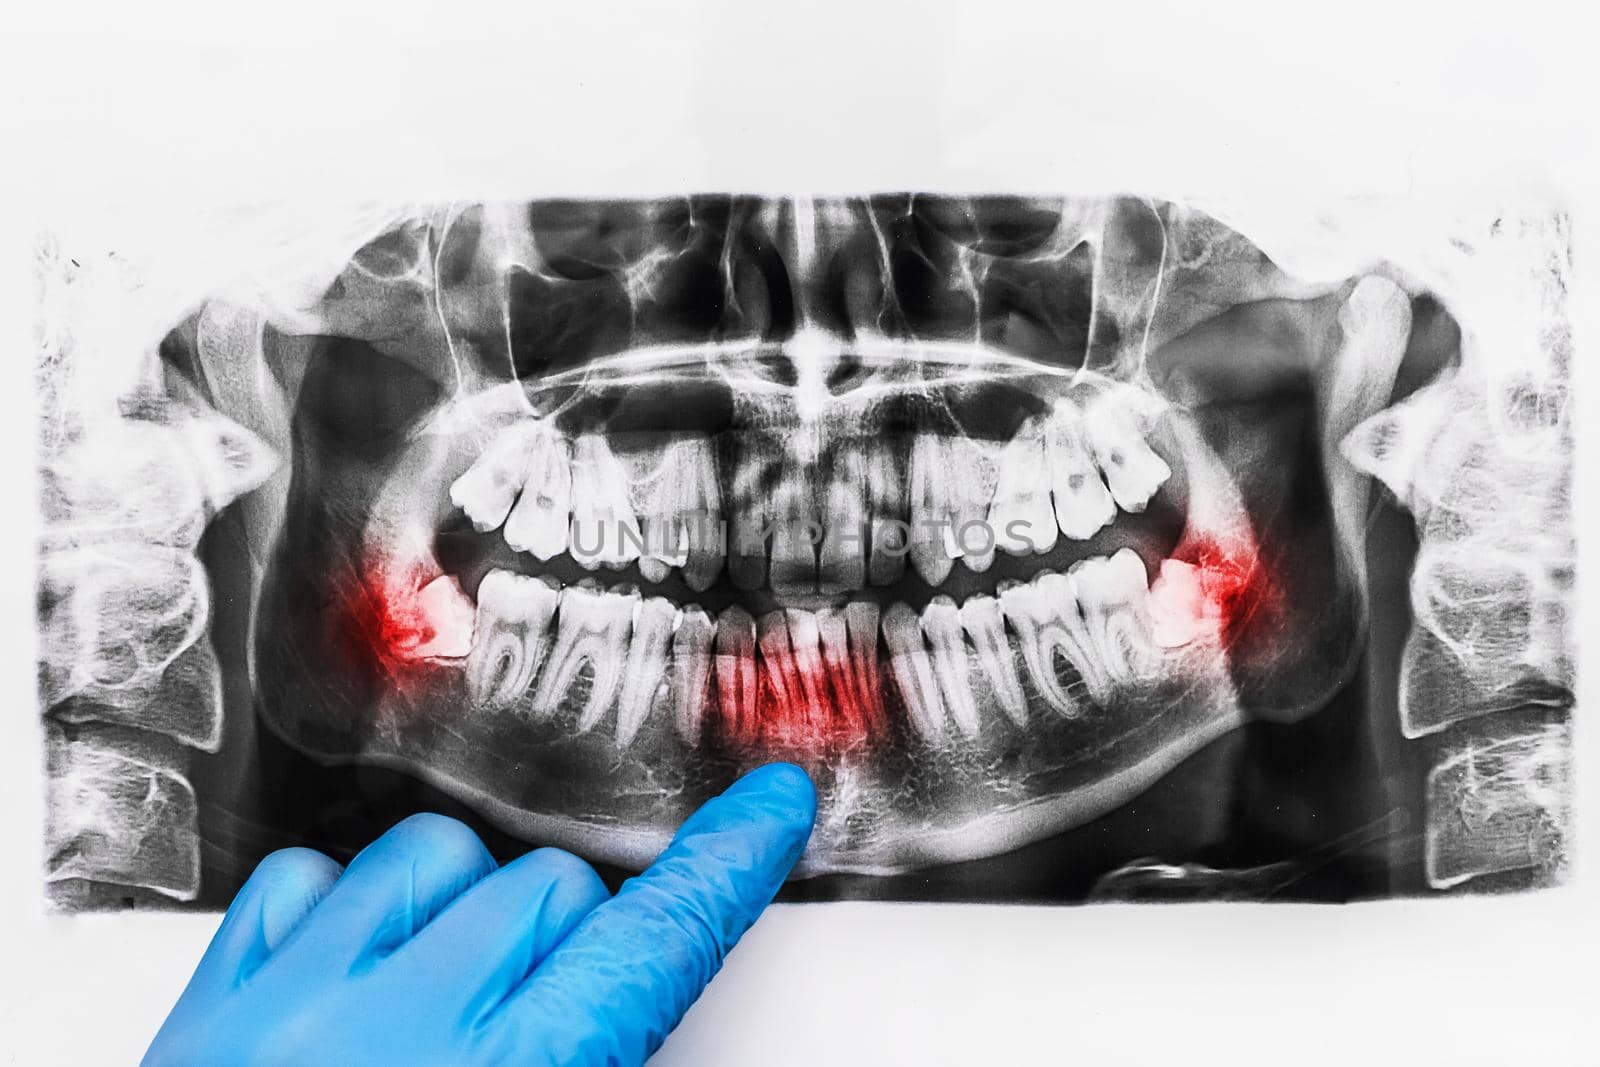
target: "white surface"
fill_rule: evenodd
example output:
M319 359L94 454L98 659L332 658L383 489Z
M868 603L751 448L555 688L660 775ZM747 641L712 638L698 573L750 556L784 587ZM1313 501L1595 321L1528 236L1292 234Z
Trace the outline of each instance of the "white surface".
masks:
M0 571L0 631L10 651L3 674L3 868L0 1037L5 1063L132 1063L172 1002L215 924L214 916L42 917L39 899L39 752L32 688L32 474L26 233L52 212L113 198L369 197L751 189L817 192L867 189L1114 190L1258 196L1290 204L1289 194L1545 190L1580 209L1580 251L1593 248L1593 28L1585 4L1109 4L1094 17L1048 5L1006 21L1004 4L951 9L855 2L776 9L733 3L564 13L517 5L381 3L350 14L325 0L275 3L244 17L197 0L184 4L36 6L0 55L6 166L4 419L7 567ZM1208 1062L1569 1062L1596 1043L1594 833L1600 818L1584 804L1576 889L1515 899L1403 902L1326 909L1241 907L1034 909L844 905L777 909L756 928L659 1058L664 1063L1135 1062L1181 1057ZM1592 731L1580 728L1580 785L1594 780ZM1580 358L1580 396L1595 396L1595 376ZM1594 527L1593 492L1583 493L1584 542ZM1584 611L1579 635L1600 633Z

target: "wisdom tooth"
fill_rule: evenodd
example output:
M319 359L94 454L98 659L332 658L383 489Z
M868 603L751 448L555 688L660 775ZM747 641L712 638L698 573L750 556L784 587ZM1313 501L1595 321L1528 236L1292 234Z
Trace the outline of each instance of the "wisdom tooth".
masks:
M882 620L882 632L889 655L891 669L913 727L927 741L936 741L942 738L944 731L944 708L916 615L906 605L897 602L884 613Z
M1150 447L1142 435L1139 425L1147 416L1141 414L1134 403L1103 397L1089 403L1083 422L1085 441L1094 460L1099 466L1111 495L1122 510L1131 513L1142 512L1155 493L1171 474L1170 467Z
M1019 726L1025 725L1027 720L1026 701L1009 642L999 601L988 595L974 595L966 600L960 607L960 621L976 652L976 658L1002 711Z
M1198 568L1188 562L1172 559L1162 560L1156 579L1149 588L1149 607L1152 623L1152 640L1162 648L1176 648L1184 646L1209 632L1214 632L1220 623L1220 609L1212 599L1206 596Z
M668 654L678 610L665 598L649 598L636 606L617 708L616 740L619 750L627 748L648 716L667 675Z
M411 648L409 654L417 658L457 658L470 654L471 636L475 623L475 610L471 601L467 599L455 576L439 575L425 585L417 594L416 607L418 614L426 623L417 643Z
M541 561L547 561L566 551L571 517L571 451L565 439L546 429L529 434L525 481L518 499L505 523L503 536L508 546L517 551L528 551Z
M1046 449L1050 483L1057 523L1062 535L1074 540L1086 540L1115 518L1116 504L1099 471L1082 436L1082 412L1070 399L1059 399L1046 428Z
M746 730L754 734L757 691L756 657L756 629L754 619L740 607L733 605L724 610L717 619L714 662L723 729L729 736L740 737Z
M673 684L674 718L680 737L688 744L696 744L700 737L712 663L711 648L716 628L705 611L697 607L690 606L683 609L678 626L673 636Z
M946 596L937 596L925 607L921 620L921 627L931 649L931 661L945 705L958 728L969 737L976 736L979 730L978 710L970 679L966 647L958 609L954 601Z
M1051 504L1045 464L1044 434L1037 420L1028 419L1001 452L998 469L998 481L987 519L1001 548L1013 555L1048 552L1056 543L1058 526Z
M548 639L549 625L557 609L560 593L544 581L502 570L489 571L478 587L474 640L464 671L474 708L498 709L506 706L531 689Z
M587 662L592 668L592 685L576 725L579 732L590 730L610 708L620 686L635 606L639 599L636 592L608 592L577 585L562 590L558 611L555 642L539 679L533 704L534 713L542 718L554 712Z
M1106 688L1094 659L1095 645L1080 614L1071 580L1067 576L1046 572L1029 584L1010 585L1001 589L999 598L1003 614L1017 633L1024 663L1035 685L1051 706L1064 715L1074 717L1080 713L1079 700L1060 682L1055 666L1056 654L1061 654L1079 673L1091 696L1098 702L1103 700Z
M867 509L869 516L867 580L874 585L889 585L899 581L904 572L908 535L904 524L907 512L906 481L901 472L894 445L888 439L876 438L869 443L866 454Z
M452 504L464 511L477 531L484 532L497 528L505 522L517 493L526 481L531 440L548 431L538 422L520 421L504 428L493 437L483 452L451 486L449 492Z
M1158 654L1150 636L1153 627L1146 611L1148 596L1144 563L1132 549L1124 548L1107 559L1088 559L1075 564L1071 573L1081 607L1099 652L1100 662L1115 681L1125 683L1148 676L1157 668Z
M620 568L637 559L643 539L629 499L628 478L604 437L598 434L583 434L578 437L574 446L571 483L572 517L571 553L579 565L590 571L603 564L612 568Z
M818 550L818 592L833 595L862 588L866 580L867 511L865 501L866 464L860 447L854 442L848 442L834 452L824 503L824 538Z

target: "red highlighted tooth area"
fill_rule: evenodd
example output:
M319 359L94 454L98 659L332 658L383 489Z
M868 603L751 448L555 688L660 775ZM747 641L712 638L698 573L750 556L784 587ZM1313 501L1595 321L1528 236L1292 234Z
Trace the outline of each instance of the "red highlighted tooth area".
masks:
M877 688L858 680L848 673L829 666L796 663L791 657L758 655L753 663L743 663L743 674L754 679L754 692L734 700L724 699L718 703L717 730L725 744L760 749L766 754L803 760L867 746L874 737L882 737L887 722Z
M470 648L474 623L474 608L453 579L427 573L424 569L403 566L385 557L371 555L333 586L326 615L329 645L359 676L382 679L404 690L416 685L420 674L435 669L438 659L463 656Z
M1260 640L1281 625L1284 607L1282 591L1253 543L1246 539L1202 541L1185 554L1197 569L1202 595L1203 609L1219 620L1223 644L1230 650Z

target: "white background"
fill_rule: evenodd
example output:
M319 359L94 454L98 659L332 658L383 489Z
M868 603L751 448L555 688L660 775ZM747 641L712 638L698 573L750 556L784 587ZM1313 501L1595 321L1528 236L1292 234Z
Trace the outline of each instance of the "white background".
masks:
M213 1L57 4L10 12L0 63L0 122L4 122L3 437L8 566L0 570L0 634L6 642L0 757L4 940L0 947L0 1047L11 1064L134 1062L180 989L216 922L212 916L45 917L39 897L39 754L32 682L32 437L27 233L55 212L106 201L632 193L735 189L818 192L889 189L1133 191L1294 198L1336 194L1537 193L1571 205L1578 216L1580 268L1594 243L1595 27L1580 3L1105 4L1102 10L1000 5L710 3L573 10L400 0L349 7L326 0L277 0L241 14ZM1340 908L1246 907L1048 909L846 905L777 908L751 932L659 1058L664 1063L1244 1062L1574 1062L1596 1050L1594 811L1585 811L1575 888L1520 898L1387 903ZM1593 782L1591 731L1580 731L1580 782ZM1579 360L1580 398L1596 396L1594 374ZM1585 538L1594 525L1580 467ZM1586 609L1579 639L1597 632Z

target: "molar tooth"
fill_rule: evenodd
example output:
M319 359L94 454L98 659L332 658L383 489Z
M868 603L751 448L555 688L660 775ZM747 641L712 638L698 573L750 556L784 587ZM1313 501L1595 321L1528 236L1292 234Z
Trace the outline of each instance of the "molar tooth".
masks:
M904 524L907 516L906 481L901 473L895 446L890 440L875 438L868 445L866 455L867 510L869 515L867 580L874 585L889 585L898 582L904 574L907 539Z
M419 640L410 648L410 655L419 658L458 658L468 655L471 649L471 636L475 626L475 606L466 598L456 577L441 574L430 581L417 592L416 609L424 623L418 636Z
M944 733L944 708L916 615L905 604L897 602L882 615L882 632L890 659L890 667L913 727L924 740L931 742L940 740Z
M1150 447L1144 438L1141 426L1149 417L1147 412L1141 412L1131 398L1108 396L1092 401L1086 409L1083 424L1084 439L1094 460L1101 470L1111 495L1122 510L1131 513L1140 513L1171 474L1170 467Z
M502 570L489 571L478 587L474 638L464 672L474 708L498 709L509 705L532 687L549 637L549 625L556 612L560 594L556 588L542 580Z
M936 596L928 604L921 617L921 629L931 649L931 661L945 705L958 728L969 737L977 736L979 729L979 716L970 676L965 640L957 606L949 596Z
M572 517L571 555L583 568L593 570L602 565L619 569L637 559L643 538L629 499L628 477L604 437L599 434L587 433L579 436L574 444L571 481Z
M1055 409L1046 429L1046 449L1050 484L1058 527L1063 535L1074 540L1087 540L1116 517L1116 504L1099 471L1083 438L1082 412L1070 399L1062 398L1056 402Z
M1115 682L1124 683L1147 677L1157 669L1159 654L1150 636L1154 627L1146 609L1148 593L1144 563L1132 549L1124 548L1109 558L1084 560L1074 565L1071 573L1081 607L1105 670Z
M528 441L543 429L539 423L528 419L508 425L495 433L484 450L462 475L451 484L449 491L452 504L464 510L476 531L485 532L498 528L505 522L517 493L526 479L529 452Z
M999 598L1003 614L1019 635L1019 645L1025 665L1036 686L1052 707L1064 715L1075 718L1080 712L1079 700L1059 680L1055 667L1055 655L1060 652L1079 672L1091 696L1100 702L1106 692L1095 660L1095 644L1079 612L1075 591L1070 577L1046 572L1029 584L1012 584L1001 588Z
M996 700L1003 712L1019 726L1026 726L1027 716L1026 701L1006 633L1000 602L988 595L975 595L965 600L960 609L961 625L975 648L978 662L992 689Z
M712 662L711 650L716 628L705 611L695 606L683 608L677 628L673 635L673 654L674 672L673 691L675 724L682 739L691 746L697 744L700 738Z
M572 585L562 591L557 616L555 640L536 689L532 710L541 718L555 711L587 661L593 668L593 684L576 725L580 733L593 728L612 705L620 685L635 606L639 599L636 592L609 592Z
M1191 563L1167 558L1161 563L1156 581L1150 585L1148 602L1152 625L1152 640L1160 647L1169 649L1182 647L1209 633L1215 633L1220 625L1221 613L1217 603L1206 595L1199 569Z
M1041 554L1049 551L1056 544L1058 525L1051 504L1046 475L1044 433L1037 419L1028 419L1003 449L999 460L997 485L987 519L1001 548L1013 555Z
M862 588L866 580L867 511L865 497L866 483L865 460L859 444L851 440L834 451L824 505L823 541L818 550L818 592L834 595Z
M530 552L541 561L547 561L566 551L571 518L571 450L565 439L548 429L528 435L525 479L518 499L505 523L504 540L513 550Z
M632 622L632 631L617 705L616 744L623 751L629 746L647 717L667 676L668 654L678 613L674 605L666 599L657 597L636 604Z
M732 737L753 736L756 730L755 713L757 693L756 656L756 629L754 619L740 607L733 605L724 610L717 619L714 661L723 732Z

